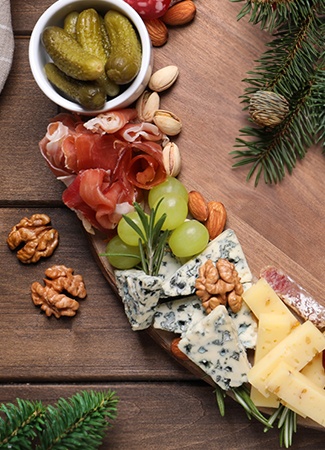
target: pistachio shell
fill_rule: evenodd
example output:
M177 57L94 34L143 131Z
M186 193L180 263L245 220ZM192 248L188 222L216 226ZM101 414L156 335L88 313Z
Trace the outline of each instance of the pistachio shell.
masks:
M159 108L160 104L160 98L158 92L152 92L145 90L136 103L136 107L139 119L146 122L152 122L154 114Z
M163 133L170 136L174 136L180 133L182 128L182 124L180 120L176 115L169 111L163 110L157 110L154 114L153 121L160 130Z
M181 168L181 157L180 153L179 148L176 143L170 142L163 148L163 161L164 167L168 176L176 177L180 172Z
M160 92L165 90L169 88L176 80L179 74L179 70L177 66L170 65L155 71L157 72L153 73L149 81L149 88L156 92Z

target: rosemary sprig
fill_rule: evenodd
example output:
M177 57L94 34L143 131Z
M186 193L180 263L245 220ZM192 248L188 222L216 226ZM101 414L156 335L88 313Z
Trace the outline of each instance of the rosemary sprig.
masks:
M235 399L244 409L249 419L253 417L265 426L267 429L272 428L272 424L257 408L251 399L249 393L248 389L243 385L242 386L230 389ZM225 414L225 404L224 399L226 395L225 391L218 386L217 386L214 392L215 392L217 402L220 414L223 417Z
M268 421L271 427L278 418L278 427L280 430L280 447L285 446L283 447L288 448L292 445L293 439L293 435L297 430L297 414L293 411L281 404L274 413L270 417ZM270 427L264 428L264 432L268 431Z
M135 201L134 208L138 215L142 225L143 230L131 219L126 215L123 216L125 220L139 236L139 245L142 269L148 275L152 275L154 276L158 274L163 256L169 232L168 230L161 230L166 218L166 213L162 214L157 220L157 212L162 199L157 204L155 208L151 208L149 214L146 214L139 204Z

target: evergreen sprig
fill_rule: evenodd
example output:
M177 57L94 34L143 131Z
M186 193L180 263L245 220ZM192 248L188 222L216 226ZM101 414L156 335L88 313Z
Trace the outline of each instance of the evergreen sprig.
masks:
M101 445L105 432L116 416L118 399L115 393L109 390L104 392L82 391L68 399L60 398L55 406L50 405L46 407L40 402L32 402L27 400L17 399L17 406L11 403L0 405L0 411L6 416L3 420L0 416L0 449L25 450L33 449L40 450L71 450L80 449L95 450Z
M45 408L41 402L32 402L27 400L17 399L17 405L10 403L0 405L0 413L3 413L4 418L0 417L0 449L18 449L25 450L32 449L31 441L35 438L43 423L43 417L45 412Z
M260 23L262 28L271 30L278 29L273 34L274 39L267 45L267 49L258 61L257 67L248 73L249 77L242 80L248 84L242 99L246 111L251 97L256 91L272 91L285 97L290 105L290 111L286 118L274 128L249 125L240 130L241 136L236 139L235 150L230 153L238 160L233 167L248 165L252 166L247 174L247 181L255 175L255 186L263 175L265 183L276 183L282 180L286 172L291 173L296 164L297 159L302 159L313 144L322 143L324 154L325 122L324 106L325 102L325 0L314 0L263 2L246 0L246 4L239 15L239 19L250 13L253 24Z

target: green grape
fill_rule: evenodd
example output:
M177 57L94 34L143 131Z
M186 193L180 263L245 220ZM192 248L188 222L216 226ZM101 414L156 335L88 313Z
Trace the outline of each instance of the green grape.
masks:
M169 239L169 245L171 249L175 256L182 258L193 256L203 251L206 247L208 243L209 239L209 234L206 227L195 219L183 222L180 226L173 230Z
M112 266L118 269L129 269L137 265L141 261L140 254L140 250L138 246L132 246L125 244L118 235L111 239L108 243L106 247L106 255L109 262Z
M118 236L120 237L122 241L131 246L138 246L140 236L127 222L123 216L119 223L117 229ZM141 221L137 212L133 211L125 215L128 217L138 226L144 235L144 229ZM141 242L144 242L143 238Z
M164 197L158 200L154 207L156 209L158 203L160 202L159 207L158 205L156 216L157 220L164 214L166 214L166 218L162 226L162 230L172 230L176 228L184 222L187 216L188 212L188 208L187 203L184 198L176 194L170 193L164 195Z
M171 193L179 195L184 198L187 203L188 199L188 193L184 185L177 179L173 177L167 177L167 179L162 183L152 188L149 192L148 198L148 202L151 209L156 203L159 199L163 197L167 194Z

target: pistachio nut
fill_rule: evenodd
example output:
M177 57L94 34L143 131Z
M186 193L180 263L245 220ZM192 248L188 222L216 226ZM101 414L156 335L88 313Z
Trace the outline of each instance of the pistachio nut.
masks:
M159 92L163 91L169 88L176 80L179 74L179 70L177 66L173 65L169 65L160 69L153 73L149 81L148 85L150 89L154 91Z
M153 121L158 128L159 128L161 132L167 135L172 136L179 134L182 128L182 124L180 120L176 115L169 111L163 110L157 110L154 114Z
M164 167L168 176L175 177L180 173L181 167L181 157L180 153L179 148L176 143L170 142L163 148L163 161Z
M151 92L146 90L142 94L137 101L136 105L136 109L138 114L139 120L147 122L152 122L155 111L159 109L160 103L160 98L158 92Z

